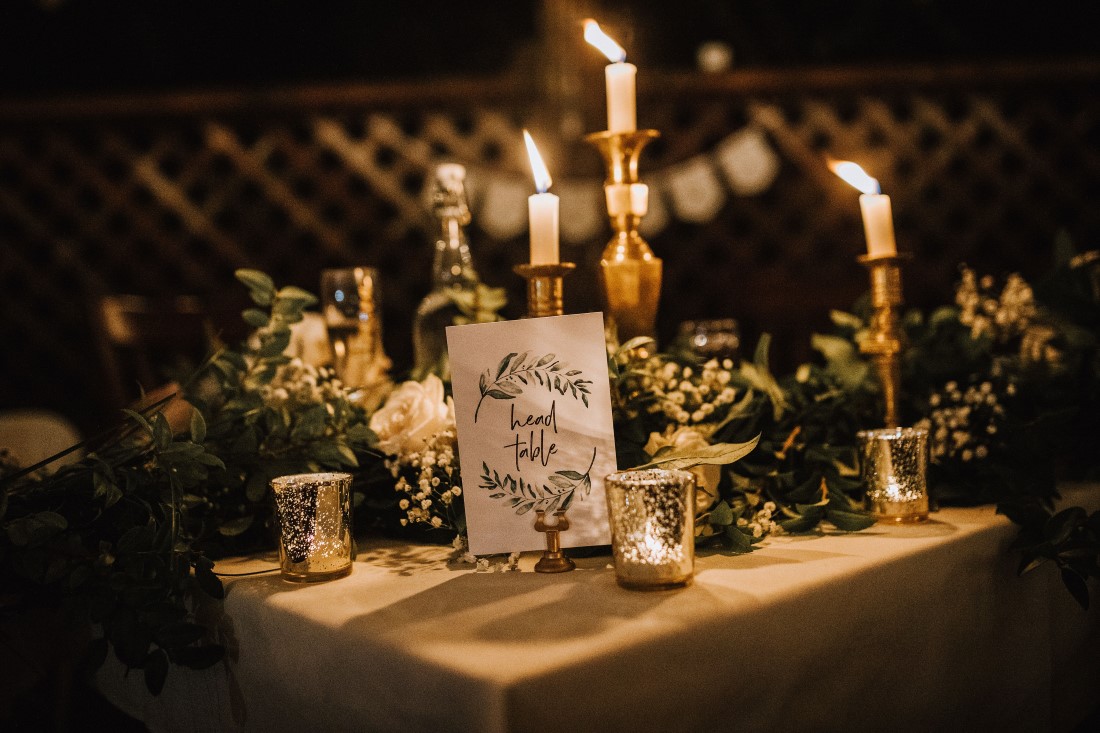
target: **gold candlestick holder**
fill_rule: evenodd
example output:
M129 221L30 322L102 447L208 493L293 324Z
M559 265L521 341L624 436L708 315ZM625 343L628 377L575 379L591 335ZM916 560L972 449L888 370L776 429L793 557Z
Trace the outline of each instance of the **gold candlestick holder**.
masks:
M898 401L901 385L900 355L906 341L901 327L901 308L903 301L900 263L909 258L905 255L868 256L862 254L857 260L868 269L870 276L873 314L868 332L860 343L860 352L874 356L876 371L882 386L885 405L884 414L884 427L899 427Z
M514 271L527 280L527 318L564 315L563 297L563 278L576 269L575 263L565 262L556 264L522 264L514 267Z
M662 280L662 263L638 232L639 223L648 210L648 187L638 181L638 160L644 147L659 136L659 131L648 129L628 132L613 133L608 131L590 134L585 138L600 151L609 172L604 187L609 215L614 234L602 254L600 266L601 295L607 317L610 340L623 343L638 336L656 337L656 318Z

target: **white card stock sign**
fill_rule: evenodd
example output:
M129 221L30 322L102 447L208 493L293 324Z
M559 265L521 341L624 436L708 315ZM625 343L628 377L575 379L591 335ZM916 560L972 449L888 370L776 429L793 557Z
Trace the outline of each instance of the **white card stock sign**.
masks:
M570 528L560 535L563 547L609 544L610 538L602 478L617 469L602 313L591 313L449 327L447 331L463 492L471 553L478 555L544 549L546 537L533 528L538 515L566 510Z

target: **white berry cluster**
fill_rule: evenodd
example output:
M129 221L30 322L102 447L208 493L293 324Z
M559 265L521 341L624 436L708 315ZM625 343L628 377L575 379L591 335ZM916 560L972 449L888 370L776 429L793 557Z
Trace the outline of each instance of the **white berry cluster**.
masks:
M347 391L332 369L324 367L316 367L295 357L287 364L280 367L271 381L260 388L260 394L265 404L275 408L286 408L291 411L323 403L331 408L333 402L347 399Z
M994 278L987 275L979 279L971 269L963 266L961 280L956 291L956 303L960 310L960 322L970 327L972 338L988 336L997 342L1004 343L1025 333L1036 318L1037 310L1032 289L1018 273L1010 275L1000 293L996 294Z
M387 459L385 465L395 479L395 491L402 495L397 505L406 514L400 521L401 525L422 524L437 528L455 529L455 513L462 510L455 506L455 500L463 494L458 481L458 463L455 455L456 433L453 424L428 438L420 449L404 451Z
M777 510L777 505L771 501L765 501L763 505L756 508L751 517L740 517L737 521L737 526L743 530L748 531L755 538L762 538L782 529L773 518Z
M699 369L654 357L647 361L644 368L645 377L643 386L655 398L648 409L651 413L662 413L672 423L684 426L693 426L707 437L725 416L736 397L736 390L731 386L733 363L728 359L721 361L712 358Z
M988 458L1004 425L1005 411L1001 398L990 381L970 385L963 389L956 381L950 381L941 390L932 394L929 399L930 412L928 416L915 425L929 431L931 459L933 463L943 463L953 459L964 462L980 461ZM1010 397L1016 394L1016 386L1010 382L1004 388L1004 395Z
M451 544L454 549L454 558L460 562L467 564L474 565L476 572L511 572L518 571L519 552L514 552L506 556L502 555L496 556L485 556L479 557L470 553L467 538L463 535L457 535Z

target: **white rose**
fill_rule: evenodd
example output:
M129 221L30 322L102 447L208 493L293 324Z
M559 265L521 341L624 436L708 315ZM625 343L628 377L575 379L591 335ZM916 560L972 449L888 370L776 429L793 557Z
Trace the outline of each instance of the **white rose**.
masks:
M648 455L653 456L661 449L669 446L677 453L698 450L709 446L708 441L695 428L681 427L670 433L652 433L644 449ZM701 514L706 511L718 500L718 486L721 476L721 467L717 465L700 465L689 469L696 476L696 514Z
M443 383L436 375L429 375L423 382L407 381L391 394L382 408L373 414L370 420L370 427L379 438L379 448L389 454L400 454L417 451L424 447L434 435L454 425L453 403L449 397L445 399Z

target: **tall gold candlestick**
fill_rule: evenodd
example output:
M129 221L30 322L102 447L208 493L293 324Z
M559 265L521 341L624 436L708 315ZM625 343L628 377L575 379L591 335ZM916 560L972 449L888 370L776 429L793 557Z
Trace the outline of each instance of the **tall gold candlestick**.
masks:
M588 135L586 139L600 151L609 173L604 186L609 216L614 232L601 257L600 277L602 300L615 340L622 343L639 336L656 337L656 318L662 278L662 263L638 232L638 225L648 209L648 187L638 181L638 160L644 147L660 134L655 129L619 132L605 131Z
M898 398L901 388L900 355L905 343L900 312L903 300L900 262L907 256L896 255L873 256L861 255L857 260L869 270L871 286L871 299L873 310L869 331L860 344L861 353L873 355L878 376L882 387L885 405L884 416L884 427L899 427Z

